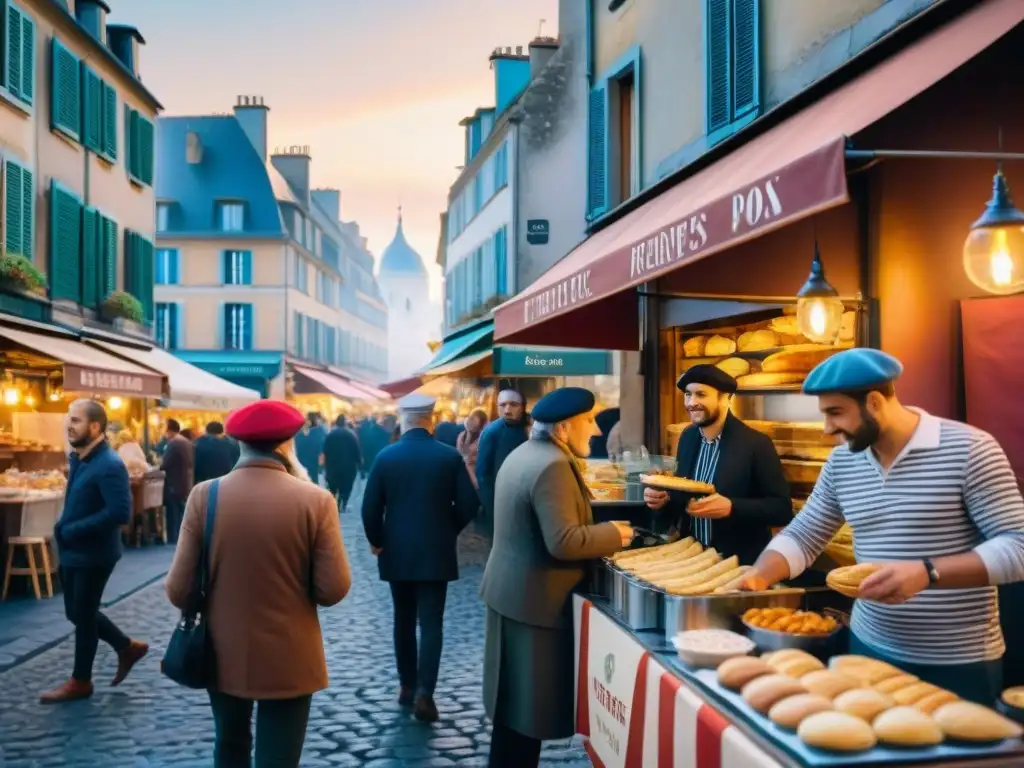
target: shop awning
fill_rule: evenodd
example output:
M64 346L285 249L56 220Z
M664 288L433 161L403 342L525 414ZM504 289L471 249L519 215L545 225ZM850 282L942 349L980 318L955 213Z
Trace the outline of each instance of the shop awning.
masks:
M424 376L431 379L443 376L470 375L477 377L488 376L493 372L488 365L484 370L484 364L488 362L492 356L492 350L488 349L480 352L459 356L447 363L443 364L424 372ZM476 370L476 366L480 366L482 370Z
M386 402L392 399L391 393L359 380L347 372L340 369L329 368L330 372L346 380L349 385L363 392L373 399Z
M441 375L435 373L436 369L456 360L460 357L483 351L484 346L489 350L493 340L494 326L493 322L486 322L467 331L452 336L445 340L432 359L420 372L432 375Z
M417 390L423 383L422 377L418 376L413 376L385 383L381 385L382 389L387 392L395 399L399 399Z
M164 394L164 376L156 371L125 360L71 337L55 336L7 327L0 327L0 337L28 350L61 363L63 367L64 391L87 394L115 394L123 396L160 399Z
M375 399L365 392L353 386L347 381L331 373L298 365L292 365L293 371L309 380L329 393L343 399L361 402L371 402Z
M161 372L167 376L169 387L169 401L166 407L183 410L230 411L260 399L260 392L239 386L216 376L186 362L160 348L139 349L93 339L88 343Z
M566 343L624 349L636 348L638 342L636 302L610 301L574 322L572 338L551 338L550 327L541 328L553 319L623 294L670 271L848 201L844 150L847 137L863 130L935 84L1024 21L1024 0L988 0L908 47L593 235L517 296L496 309L494 340L510 343Z

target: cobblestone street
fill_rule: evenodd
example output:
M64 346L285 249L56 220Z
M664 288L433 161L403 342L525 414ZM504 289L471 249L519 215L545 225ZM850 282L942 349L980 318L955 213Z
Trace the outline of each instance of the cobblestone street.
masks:
M354 587L342 605L321 612L330 676L330 688L314 697L302 768L321 766L418 766L485 765L490 731L481 703L483 609L476 595L484 557L479 542L468 541L462 552L462 579L450 587L446 615L444 656L436 698L442 721L432 726L421 725L396 705L397 686L392 653L390 597L387 587L379 581L356 511L343 515L344 536L354 571ZM69 639L0 674L0 768L84 768L212 765L212 721L205 693L180 688L159 675L158 665L175 620L175 612L165 598L162 579L114 605L107 614L129 634L152 643L151 653L117 690L105 686L114 673L114 655L102 643L96 663L97 692L91 700L46 708L37 703L38 692L62 682L71 668L73 644ZM545 747L544 766L584 766L590 763L577 745L562 743Z

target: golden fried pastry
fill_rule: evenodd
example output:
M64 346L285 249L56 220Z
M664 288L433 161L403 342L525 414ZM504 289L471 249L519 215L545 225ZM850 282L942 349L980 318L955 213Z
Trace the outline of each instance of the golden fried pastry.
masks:
M696 543L694 537L687 537L671 543L640 549L622 551L612 555L609 559L616 564L629 563L633 564L663 557L670 557L677 556Z
M940 690L915 701L913 707L926 714L931 715L940 707L946 704L957 700L960 698L948 690Z
M833 702L835 709L860 718L869 723L881 713L895 705L893 699L870 688L856 688L845 692L836 697Z
M796 679L780 674L772 674L755 678L744 686L742 690L742 696L752 708L765 715L775 703L787 697L806 692L804 688Z
M1024 734L1024 728L1015 722L988 708L972 702L957 701L940 706L932 716L947 737L964 741L981 742L991 742L1011 738L1018 738Z
M897 706L879 714L873 721L872 726L877 738L884 744L905 747L915 747L939 745L944 739L944 733L937 723L929 716L912 707Z
M835 591L852 598L857 597L860 585L866 578L881 569L881 565L873 563L863 563L850 566L838 568L829 572L826 578L826 584Z
M704 574L704 580L697 583L678 586L670 586L665 590L671 594L687 596L712 594L719 587L735 580L742 572L741 567L735 567L713 576Z
M809 611L801 611L789 608L751 608L744 613L742 618L751 626L777 631L795 634L820 635L828 634L836 630L838 626L835 619Z
M810 657L800 657L792 659L779 663L776 668L778 672L799 679L809 672L826 669L824 664L811 655Z
M713 485L696 481L691 479L664 475L641 474L639 479L642 484L662 489L687 492L695 494L708 495L714 494L716 491Z
M892 698L897 704L909 706L926 697L941 691L940 687L924 682L919 682L909 686L899 689L892 694Z
M811 693L803 693L785 698L773 705L769 711L768 716L773 722L782 727L795 731L802 721L811 715L832 709L832 704L827 698Z
M857 679L838 671L823 669L804 674L799 681L811 692L832 700L846 691L861 687L861 683Z
M827 711L811 715L802 721L798 729L798 736L805 744L822 749L841 752L857 752L869 750L878 743L875 734L870 725L860 718L842 712Z
M749 656L741 656L726 660L717 668L717 677L720 684L729 689L737 691L743 688L746 684L760 676L774 674L773 668L761 658Z
M873 685L872 687L882 693L890 695L899 690L919 682L919 678L913 675L903 673L883 680Z
M1003 703L1011 707L1020 708L1024 708L1024 686L1010 687L1003 691L1001 698Z

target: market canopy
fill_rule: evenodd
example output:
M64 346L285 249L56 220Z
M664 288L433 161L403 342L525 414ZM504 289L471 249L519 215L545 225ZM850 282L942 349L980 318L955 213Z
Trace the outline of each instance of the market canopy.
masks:
M144 349L115 344L91 338L88 343L166 374L169 386L169 400L167 407L184 410L231 411L261 398L261 393L229 382L188 363L158 347Z
M0 328L0 337L25 349L63 364L64 391L87 394L114 394L124 396L160 399L164 394L164 376L155 370L135 364L87 344L72 336L59 336L32 332L5 326Z
M342 372L330 367L329 371L338 375L346 380L349 385L359 390L368 395L375 400L386 402L390 400L392 396L389 392L359 380L346 372Z
M448 337L437 351L431 360L419 373L432 375L443 375L436 373L438 369L460 358L489 350L493 342L494 326L493 322L487 322Z
M483 351L455 357L454 359L424 372L424 376L431 379L443 376L449 376L458 375L464 377L480 378L490 376L493 372L490 362L492 355L492 350L488 349Z
M376 399L344 379L329 372L292 364L293 371L311 382L316 388L334 395L342 399L361 402L372 402Z
M552 343L550 320L572 313L561 324L557 343L634 350L639 344L639 322L634 289L673 270L848 201L845 155L847 137L864 130L953 72L1024 21L1024 0L989 0L919 40L592 235L525 290L495 310L494 340L505 343Z

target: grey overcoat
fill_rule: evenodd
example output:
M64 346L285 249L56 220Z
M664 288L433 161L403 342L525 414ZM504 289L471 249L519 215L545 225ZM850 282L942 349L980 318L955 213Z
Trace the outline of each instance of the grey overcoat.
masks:
M544 740L568 737L574 733L573 710L574 653L571 596L587 575L590 560L615 553L622 548L619 532L611 523L594 524L589 495L577 465L562 447L548 440L531 439L512 452L501 467L496 480L493 544L482 581L481 595L487 607L484 671L484 703L490 719L525 735Z

